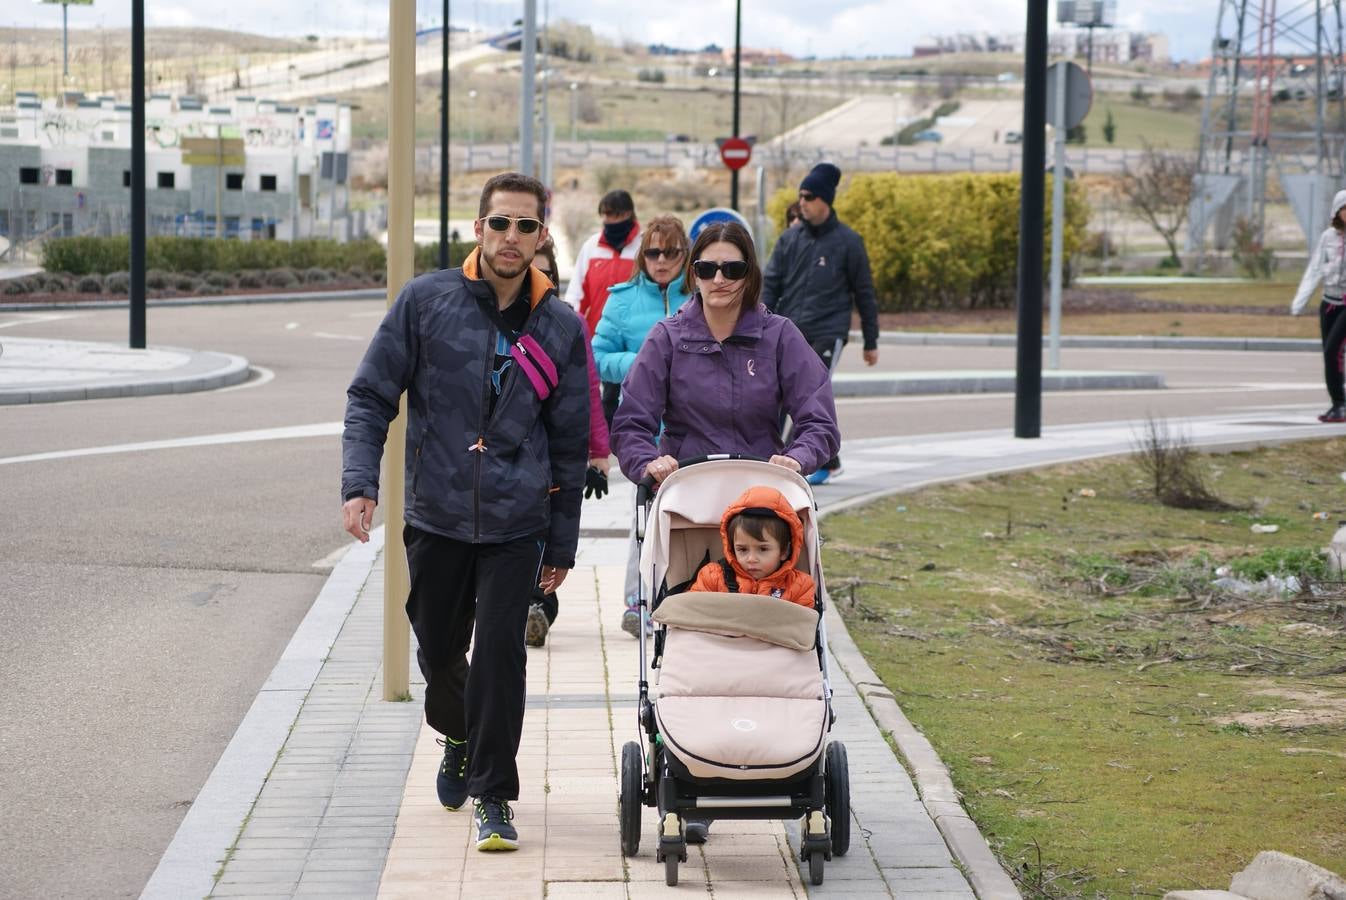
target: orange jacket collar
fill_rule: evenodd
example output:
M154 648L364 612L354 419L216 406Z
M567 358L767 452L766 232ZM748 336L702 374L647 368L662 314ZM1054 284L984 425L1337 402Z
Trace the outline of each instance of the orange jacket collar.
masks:
M550 291L555 287L545 273L535 266L530 265L529 282L531 290L530 303L530 308L536 308ZM483 280L480 271L480 246L473 249L463 263L462 268L465 277L471 280Z

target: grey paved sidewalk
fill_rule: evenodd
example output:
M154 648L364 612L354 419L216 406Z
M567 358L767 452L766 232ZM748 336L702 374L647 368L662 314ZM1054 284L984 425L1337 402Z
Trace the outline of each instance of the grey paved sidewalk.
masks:
M83 400L212 390L243 382L249 375L249 363L244 357L208 351L160 347L137 350L113 344L0 335L0 405Z
M544 796L521 799L521 826L538 848L501 857L467 852L467 817L438 810L430 793L437 751L421 723L419 703L385 704L379 700L380 573L373 547L357 547L343 559L194 805L146 889L143 897L246 896L458 897L467 874L527 887L522 896L638 897L663 891L652 859L616 859L615 750L636 731L630 710L634 670L631 640L614 629L624 542L606 537L628 519L629 485L599 504L586 505L581 566L566 585L570 598L545 651L531 651L526 740L565 739L603 759L597 771L572 772L576 757L561 756L552 770L544 752L525 754L529 783ZM805 886L786 862L793 833L790 825L736 836L719 832L683 876L732 893L761 896L969 897L973 893L954 858L983 898L1015 896L954 795L947 773L828 616L839 720L836 734L852 751L853 834L866 838L845 859L830 864L823 887ZM1001 431L847 442L847 475L816 490L825 513L923 485L1130 451L1141 423L1120 422L1048 429L1037 440L1017 440ZM1188 420L1181 428L1196 445L1231 448L1346 434L1346 426L1324 426L1307 411L1299 415L1255 413ZM569 785L597 798L600 819L558 800L556 814L579 815L582 827L551 820L546 798ZM600 851L566 868L559 863L603 833ZM888 749L883 734L890 733L915 774L915 785Z

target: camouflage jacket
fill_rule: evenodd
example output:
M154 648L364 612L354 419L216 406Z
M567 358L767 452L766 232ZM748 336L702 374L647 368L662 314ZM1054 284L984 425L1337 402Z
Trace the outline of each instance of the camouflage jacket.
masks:
M573 568L588 449L589 391L584 331L581 321L558 299L548 279L534 267L524 285L531 290L531 308L522 332L533 337L557 366L558 385L544 401L515 365L509 372L493 412L487 416L497 338L494 294L488 283L478 278L475 252L460 269L436 271L414 278L402 290L379 327L349 387L343 435L342 495L378 499L379 467L389 424L397 414L400 393L407 392L405 521L419 528L465 543L498 543L534 535L545 536L544 564Z

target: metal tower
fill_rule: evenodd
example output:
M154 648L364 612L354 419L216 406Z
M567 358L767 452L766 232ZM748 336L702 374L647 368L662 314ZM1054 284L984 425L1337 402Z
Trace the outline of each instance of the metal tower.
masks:
M1310 245L1326 225L1331 199L1346 172L1346 69L1342 0L1219 0L1208 85L1202 112L1202 130L1186 250L1204 254L1206 237L1212 230L1216 246L1226 246L1235 219L1246 217L1260 239L1263 234L1268 178L1274 172Z

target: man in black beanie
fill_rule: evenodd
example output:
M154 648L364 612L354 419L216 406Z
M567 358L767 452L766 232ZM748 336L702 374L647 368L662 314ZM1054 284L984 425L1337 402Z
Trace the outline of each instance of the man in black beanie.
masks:
M787 229L779 238L763 274L762 300L768 308L793 320L823 361L833 371L849 335L852 306L859 311L863 340L863 358L870 367L878 363L878 310L870 268L862 237L840 221L832 207L842 171L832 163L818 163L803 179L799 188L800 227ZM807 477L811 484L821 484L841 471L840 459L835 457L817 472Z

